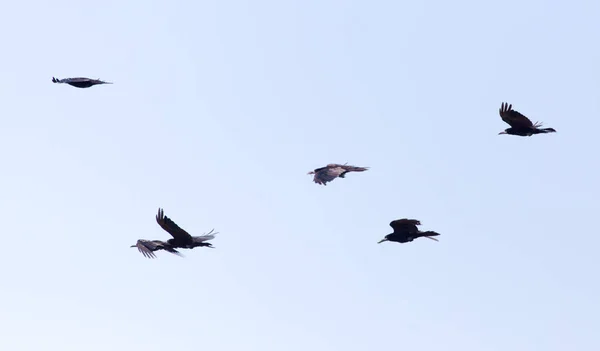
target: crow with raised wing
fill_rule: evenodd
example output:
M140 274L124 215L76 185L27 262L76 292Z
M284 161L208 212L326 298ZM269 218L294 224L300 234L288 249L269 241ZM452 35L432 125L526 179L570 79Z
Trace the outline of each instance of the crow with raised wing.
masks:
M208 233L201 236L192 236L168 217L164 215L164 212L160 207L156 218L157 223L166 231L174 237L166 242L174 248L179 248L192 249L196 247L209 247L213 248L212 244L206 241L213 239L217 233L213 233L214 229Z
M387 241L391 241L401 243L411 242L415 239L421 237L425 237L435 241L439 241L433 236L439 236L440 234L436 232L432 231L428 231L422 232L416 227L421 224L419 220L404 218L406 219L400 219L390 222L390 225L393 229L393 233L387 235L381 240L377 243L381 243Z
M112 84L114 83L104 81L97 79L93 79L81 77L72 78L58 79L52 76L52 83L65 83L78 88L88 88L94 85L105 84Z
M196 247L207 247L214 248L208 241L214 238L217 233L213 233L214 229L202 236L192 236L180 227L168 217L164 215L164 212L160 207L156 216L156 220L159 226L174 237L166 241L154 240L147 240L141 239L137 241L136 245L132 245L131 247L137 247L140 252L146 257L152 258L156 257L153 251L164 250L183 257L176 249L181 248L188 249L192 249Z
M499 133L499 135L504 134L523 136L530 136L534 134L539 134L555 132L557 131L552 128L540 128L543 126L541 122L532 123L531 120L519 112L512 109L512 104L502 103L499 113L502 120L511 126L504 131Z
M158 240L149 240L139 239L136 244L130 247L137 247L140 252L147 258L156 258L154 251L160 250L164 250L170 252L179 256L183 256L168 243Z
M369 167L362 167L350 166L346 164L342 165L338 164L328 164L327 166L315 169L316 170L306 173L309 175L315 174L314 175L313 181L318 184L327 185L327 183L332 181L337 177L341 178L345 178L345 175L349 172L361 172L365 171L369 169Z

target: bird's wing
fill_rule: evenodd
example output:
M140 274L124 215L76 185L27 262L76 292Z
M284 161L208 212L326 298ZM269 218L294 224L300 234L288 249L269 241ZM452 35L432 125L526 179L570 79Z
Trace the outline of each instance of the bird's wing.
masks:
M323 168L317 172L315 172L314 178L314 182L320 184L324 184L332 181L345 171L343 168L337 167L333 167L333 168L328 166Z
M405 219L400 219L390 222L390 225L393 229L395 233L408 232L412 233L418 231L417 225L421 225L420 220L410 219L403 218Z
M173 221L171 219L164 215L164 212L160 207L156 216L156 220L159 225L176 239L185 240L192 240L192 236L180 227Z
M147 240L139 239L136 244L138 251L142 253L145 257L150 258L155 258L156 256L153 251L155 251L159 249L157 244L151 241Z
M503 121L504 121L512 127L515 128L523 128L532 127L533 125L530 119L525 116L517 111L513 110L511 105L507 103L502 103L500 110L499 108L499 113Z

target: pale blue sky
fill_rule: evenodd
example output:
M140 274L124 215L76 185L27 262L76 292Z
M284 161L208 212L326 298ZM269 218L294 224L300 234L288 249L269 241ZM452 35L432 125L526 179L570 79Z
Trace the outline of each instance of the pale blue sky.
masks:
M3 230L2 285L0 292L0 350L60 351L132 350L293 351L438 350L463 351L600 350L598 233L600 77L600 2L594 1L259 1L86 1L6 1L0 7L2 128L0 134ZM169 239L153 219L158 208L196 236L216 228L215 249L183 250L185 259L159 251L157 260L147 260L132 246L138 238ZM496 135L507 127L497 115L502 101L559 132L527 138ZM405 217L421 219L422 229L440 231L439 243L423 239L407 244L375 244L390 231L389 221ZM321 187L305 173L324 164L346 162L371 169ZM115 84L82 89L51 83L52 76L101 78Z

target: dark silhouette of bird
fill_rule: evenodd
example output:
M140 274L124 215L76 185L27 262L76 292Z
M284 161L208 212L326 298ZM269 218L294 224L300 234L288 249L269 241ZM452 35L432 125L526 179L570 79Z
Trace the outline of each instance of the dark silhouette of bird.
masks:
M435 241L439 241L433 236L439 236L440 234L436 232L432 231L428 231L422 232L416 227L421 224L419 220L411 219L405 219L400 219L390 222L390 225L393 229L393 233L387 235L381 240L377 243L381 243L387 241L391 241L395 242L402 243L410 242L417 238L421 237L425 237Z
M183 256L181 254L167 243L159 240L149 240L139 239L136 244L130 247L137 247L140 252L147 258L155 258L156 256L153 252L159 250L164 250L170 252L179 256Z
M107 82L97 79L93 79L81 77L72 78L58 79L52 76L52 83L65 83L78 88L88 88L94 85L105 84L114 84L111 82Z
M206 247L215 248L207 241L215 238L214 228L208 233L201 236L192 236L187 232L181 228L173 221L165 215L163 210L160 207L156 216L156 221L161 227L163 229L174 237L165 242L157 240L138 240L137 244L130 247L135 247L147 257L154 257L153 251L163 250L182 256L176 249L178 248L191 249L198 247Z
M499 113L503 121L512 126L499 134L506 134L522 136L530 136L534 134L539 134L555 132L557 131L552 128L542 128L542 123L540 122L532 123L531 120L519 112L512 109L512 104L502 103Z
M369 167L362 167L350 166L346 164L342 165L338 164L328 164L327 166L315 169L316 170L306 173L309 175L314 174L313 182L327 186L327 182L331 182L337 177L341 178L345 178L345 175L349 172L361 172L365 171L369 169Z

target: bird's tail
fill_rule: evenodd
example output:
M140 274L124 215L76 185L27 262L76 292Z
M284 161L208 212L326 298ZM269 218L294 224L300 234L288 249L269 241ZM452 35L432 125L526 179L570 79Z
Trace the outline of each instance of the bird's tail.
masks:
M535 129L535 130L534 134L547 133L557 132L556 131L556 130L552 128L540 128L544 125L543 124L542 122L538 122L536 121L533 126Z
M347 173L348 172L361 172L366 171L370 168L369 167L365 167L347 166L345 165L344 167Z
M556 130L552 128L537 128L531 133L534 134L540 134L551 133L556 132Z
M423 237L425 237L435 241L440 241L437 239L432 237L437 236L441 235L440 234L434 231L426 231L421 233Z

